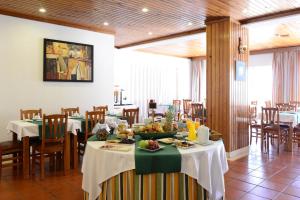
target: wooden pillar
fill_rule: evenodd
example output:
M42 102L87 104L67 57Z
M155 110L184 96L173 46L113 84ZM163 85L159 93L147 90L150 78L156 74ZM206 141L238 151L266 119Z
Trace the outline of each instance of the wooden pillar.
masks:
M248 91L248 82L247 78L249 50L247 49L244 53L239 52L239 43L248 47L248 30L237 22L226 16L225 18L218 20L206 22L207 46L207 98L208 126L212 129L218 131L223 134L223 138L227 152L233 152L240 149L247 151L249 143L248 128L248 99L247 95ZM236 80L236 61L241 61L245 63L245 80Z

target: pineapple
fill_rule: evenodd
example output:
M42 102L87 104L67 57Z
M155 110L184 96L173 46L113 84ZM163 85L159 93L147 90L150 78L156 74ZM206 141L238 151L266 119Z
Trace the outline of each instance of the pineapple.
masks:
M166 121L164 126L164 130L167 132L168 132L172 131L173 127L172 125L174 117L174 111L173 106L170 106L167 112L166 113Z

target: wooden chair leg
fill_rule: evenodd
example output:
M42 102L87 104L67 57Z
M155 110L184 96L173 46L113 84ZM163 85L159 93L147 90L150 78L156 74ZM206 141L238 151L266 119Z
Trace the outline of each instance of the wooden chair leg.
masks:
M67 156L66 155L66 151L63 151L63 155L64 169L64 175L67 175L67 171L66 167L67 163L67 158L66 160Z
M250 146L252 143L252 128L250 126Z
M34 146L32 149L32 155L33 153L32 158L32 165L31 163L32 168L32 172L31 172L33 176L35 174L35 170L36 160L36 152Z
M41 152L40 159L40 178L43 179L45 178L45 160L44 153Z
M0 178L1 180L2 170L2 150L0 147Z
M281 137L281 135L279 133L277 140L277 153L279 156L279 149Z

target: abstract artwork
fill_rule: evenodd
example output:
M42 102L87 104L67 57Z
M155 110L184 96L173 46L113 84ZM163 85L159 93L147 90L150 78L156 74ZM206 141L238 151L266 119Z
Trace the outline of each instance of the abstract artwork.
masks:
M82 44L70 42L55 40L48 39L44 39L44 74L43 81L53 81L76 82L93 82L93 45Z

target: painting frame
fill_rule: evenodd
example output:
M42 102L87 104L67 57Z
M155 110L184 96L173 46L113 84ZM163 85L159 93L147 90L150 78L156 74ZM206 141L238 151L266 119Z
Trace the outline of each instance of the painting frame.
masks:
M43 47L43 81L46 82L90 82L88 83L94 82L94 46L89 44L79 43L52 39L44 38ZM66 78L65 79L58 77L58 79L56 74L55 76L56 78L49 78L49 62L50 58L47 57L47 54L50 55L47 51L47 47L49 43L59 43L67 45L82 47L86 48L87 53L87 57L83 62L81 58L81 61L77 62L85 63L83 67L86 67L86 72L87 70L86 76L89 78L85 79L75 79L74 80L74 76L71 75L73 78L70 79ZM69 57L63 59L66 59L69 61L69 59L72 59L76 61L79 60L78 58ZM56 70L55 74L59 73ZM77 75L75 75L76 77L77 78Z
M244 61L236 60L235 63L235 77L236 81L245 81L246 79L246 63Z

